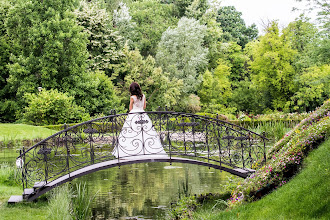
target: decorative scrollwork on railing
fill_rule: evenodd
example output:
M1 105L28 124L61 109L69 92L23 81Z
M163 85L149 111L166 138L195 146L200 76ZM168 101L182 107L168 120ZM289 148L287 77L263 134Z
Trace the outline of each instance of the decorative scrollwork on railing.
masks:
M43 140L27 150L23 148L18 159L21 173L20 178L24 187L30 186L37 182L50 182L64 175L87 166L109 160L119 160L125 157L151 155L158 155L171 158L176 156L192 158L226 166L245 168L251 167L253 163L261 158L265 159L265 137L241 127L215 118L184 113L166 111L116 114L112 115L96 119L69 127Z

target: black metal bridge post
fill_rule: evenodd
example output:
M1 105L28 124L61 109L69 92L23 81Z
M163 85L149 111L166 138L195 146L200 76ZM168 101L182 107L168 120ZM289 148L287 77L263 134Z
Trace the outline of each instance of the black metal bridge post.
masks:
M221 151L220 135L219 128L219 124L218 119L219 121L219 116L217 113L216 118L217 119L216 124L217 138L219 153L219 159L220 167L222 166Z
M169 147L170 161L170 165L172 165L172 149L170 135L169 120L169 115L167 110L167 106L165 106L166 116L166 122L167 136Z
M206 129L206 142L208 154L208 162L209 164L210 156L210 151L209 144L208 135L209 137L208 132L208 122L206 122L205 131ZM210 170L210 167L209 168Z
M24 190L27 185L26 173L25 164L25 150L24 145L21 151L20 149L20 159L23 161L20 161L22 176L22 180L23 192Z
M66 154L67 152L66 159L66 163L69 177L70 179L70 161L69 163L70 157L70 150L68 146L67 139L67 131L65 131L65 140ZM67 127L66 122L64 125L64 129L68 128Z

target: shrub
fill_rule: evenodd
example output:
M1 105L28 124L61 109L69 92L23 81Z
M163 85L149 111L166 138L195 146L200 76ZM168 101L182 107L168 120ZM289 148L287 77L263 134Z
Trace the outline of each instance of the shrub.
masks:
M84 108L77 105L74 101L74 97L66 95L66 93L62 93L56 90L50 89L52 90L44 90L36 94L27 93L24 97L27 100L28 104L23 114L23 121L31 124L38 125L60 124L67 123L82 121L89 119L89 115L86 113Z

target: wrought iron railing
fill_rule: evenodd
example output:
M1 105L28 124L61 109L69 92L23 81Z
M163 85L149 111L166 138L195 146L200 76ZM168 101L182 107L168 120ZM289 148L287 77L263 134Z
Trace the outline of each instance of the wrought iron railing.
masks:
M41 141L28 149L22 149L18 158L17 163L21 170L21 179L24 189L32 186L37 182L48 183L62 176L84 167L104 161L115 160L119 161L133 157L151 155L158 155L164 157L186 157L218 164L235 168L250 168L254 162L261 159L266 161L265 146L265 137L239 126L214 118L190 114L167 111L136 113L116 114L114 110L112 115L88 121L69 127Z

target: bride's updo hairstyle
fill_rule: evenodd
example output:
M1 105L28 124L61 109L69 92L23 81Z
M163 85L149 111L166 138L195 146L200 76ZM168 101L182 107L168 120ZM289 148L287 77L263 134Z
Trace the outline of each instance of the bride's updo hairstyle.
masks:
M132 83L131 84L129 90L131 94L132 95L136 95L139 100L142 100L143 95L140 87L138 83L134 82Z

